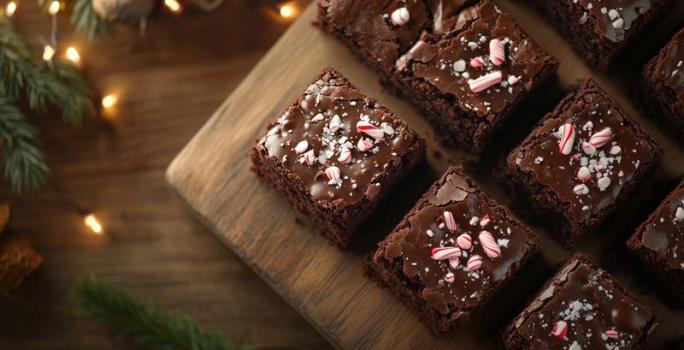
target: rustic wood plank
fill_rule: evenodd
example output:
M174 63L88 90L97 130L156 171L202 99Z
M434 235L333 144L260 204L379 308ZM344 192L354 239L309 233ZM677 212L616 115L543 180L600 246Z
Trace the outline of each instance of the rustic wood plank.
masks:
M443 339L434 339L425 327L390 295L361 275L361 264L368 247L342 252L331 245L306 224L299 224L294 211L289 206L249 170L248 152L253 142L286 106L302 92L311 78L325 66L331 66L340 71L364 92L388 106L423 134L432 134L424 119L402 100L383 91L377 81L377 76L354 58L344 46L310 25L315 13L314 5L307 10L254 69L170 165L167 171L167 179L176 190L226 244L337 347L361 349L465 348L472 349L494 348L496 341L491 329L499 329L512 314L551 273L551 266L567 258L570 253L560 247L544 233L543 258L525 271L515 286L506 289L492 306L487 307L463 330ZM565 43L534 13L518 4L503 0L497 2L506 11L510 12L535 40L562 60L559 87L564 88L586 75L592 75L605 87L635 116L640 115L628 101L625 76L599 76L590 72ZM598 257L607 253L609 258L599 259L604 262L619 258L610 247L620 242L650 208L634 204L624 213L618 214L604 234L588 238L578 249ZM661 169L637 196L654 200L656 195L647 196L653 189L666 187L684 173L683 150L652 121L638 117L667 149ZM456 151L441 148L429 135L430 167L414 178L422 189L451 163L461 163L465 158ZM384 207L374 217L381 223L373 223L365 229L370 237L380 237L386 233L418 195L418 191ZM684 314L672 312L649 292L641 296L659 310L667 321L655 343L662 343L677 333L677 323L684 320ZM495 155L502 153L501 149L472 171L487 190L504 203L509 201L488 174ZM537 118L557 100L557 93L529 106L527 112ZM642 291L632 279L633 273L619 273L622 280Z

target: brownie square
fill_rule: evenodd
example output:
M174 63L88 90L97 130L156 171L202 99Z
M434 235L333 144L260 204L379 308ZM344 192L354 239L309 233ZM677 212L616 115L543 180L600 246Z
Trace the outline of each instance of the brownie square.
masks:
M291 205L309 217L325 236L341 247L347 247L357 227L374 211L380 201L396 184L399 180L425 158L425 142L419 135L393 113L359 91L342 75L330 68L326 68L318 75L300 98L289 106L276 121L268 126L266 135L257 141L251 153L255 171L280 193L284 194Z
M680 302L684 304L684 180L662 203L643 224L639 226L635 233L627 242L627 246L640 257L645 264L660 277L664 283Z
M677 33L659 53L645 66L642 74L643 86L642 91L647 104L654 107L674 129L678 135L684 137L684 28Z
M649 171L654 168L662 152L654 140L624 112L622 108L590 79L586 79L559 103L553 111L544 117L530 135L507 156L501 178L510 188L524 212L536 222L546 223L565 247L571 247L583 235L592 231L620 206L630 195Z
M527 307L521 312L507 328L504 334L505 348L509 350L542 349L576 350L601 349L617 349L624 350L640 348L658 324L652 310L642 304L607 273L593 264L583 255L576 253L546 285Z
M351 48L354 53L376 70L382 73L390 72L397 58L412 46L418 38L420 34L430 23L428 6L424 0L408 0L404 1L388 0L319 0L317 23L322 29L335 35Z
M478 309L488 303L499 289L513 280L520 270L539 250L540 239L503 207L490 198L456 168L451 168L433 185L389 235L381 242L366 266L367 273L382 286L387 288L424 321L435 334L446 333L467 319Z
M425 35L405 54L398 59L391 81L403 95L420 108L445 143L458 146L476 155L480 155L497 131L512 114L519 103L542 85L557 70L558 64L557 60L534 43L509 15L501 12L491 1L484 1L480 5L467 8L461 12L457 26L447 35Z
M634 40L644 36L644 31L663 15L671 0L572 0L534 0L542 11L545 17L570 43L578 54L586 60L591 68L601 71L606 71L625 47L630 45Z

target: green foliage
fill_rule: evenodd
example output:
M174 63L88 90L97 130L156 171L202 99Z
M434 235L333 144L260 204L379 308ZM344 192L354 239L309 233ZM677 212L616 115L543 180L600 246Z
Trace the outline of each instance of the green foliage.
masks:
M138 301L122 290L106 286L93 278L83 278L71 291L70 297L73 303L81 310L97 318L107 321L148 349L153 350L235 350L239 348L217 334L204 331L196 322L186 316L169 313L157 304L149 300Z
M87 40L93 40L97 35L111 32L111 24L96 14L92 5L92 0L75 0L72 9L70 20L76 31L82 34Z
M32 52L14 30L10 23L0 19L0 73L4 77L0 81L0 116L1 120L0 147L4 162L4 175L16 192L39 189L44 182L48 170L41 152L37 145L37 133L29 124L24 114L18 106L25 104L31 114L45 114L52 109L60 111L62 120L71 125L79 125L87 118L95 115L94 94L90 87L77 68L70 63L56 58L48 62L44 61L41 56Z

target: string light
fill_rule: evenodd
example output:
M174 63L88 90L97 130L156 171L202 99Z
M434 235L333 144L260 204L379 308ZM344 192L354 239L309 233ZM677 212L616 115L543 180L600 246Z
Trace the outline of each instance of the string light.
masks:
M81 57L78 51L75 47L72 46L67 48L66 53L66 58L71 61L77 64L79 64L81 59Z
M99 221L93 214L88 214L84 219L84 223L95 235L99 235L103 234L103 228Z
M51 61L54 56L55 52L55 50L52 46L48 45L46 45L43 52L42 58L46 61Z
M117 104L118 100L118 96L114 94L110 94L105 96L104 96L101 103L103 108L106 109L110 109L114 107Z
M15 1L11 1L7 3L5 12L8 17L12 17L16 11L17 9L17 4Z
M57 15L61 8L61 4L60 2L55 0L50 3L48 10L49 14L53 16Z
M182 8L180 4L177 0L164 0L164 4L171 12L176 13L180 13L182 10Z
M287 19L295 17L298 13L298 9L296 3L292 2L282 4L279 8L279 12L280 16Z

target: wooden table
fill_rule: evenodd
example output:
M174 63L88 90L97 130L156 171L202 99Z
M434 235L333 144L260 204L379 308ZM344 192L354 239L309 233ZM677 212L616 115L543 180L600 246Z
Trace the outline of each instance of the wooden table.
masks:
M42 132L44 147L52 172L49 186L40 193L11 198L13 212L9 231L31 237L45 257L45 264L20 287L19 300L0 299L0 349L132 349L131 344L107 327L75 314L65 300L68 289L81 275L92 274L106 282L128 289L137 295L151 297L173 310L188 314L197 319L207 328L218 331L237 342L250 344L252 348L328 348L326 341L231 253L190 214L164 181L164 168L286 28L287 24L277 21L252 0L228 0L219 10L209 14L188 13L178 18L164 13L151 20L145 41L132 29L118 30L115 36L81 47L87 75L100 92L119 92L121 102L105 120L91 123L82 129L72 129L64 126L51 116L36 119ZM38 34L48 37L49 19L38 11L34 1L22 1L15 23L25 37L34 40ZM93 211L103 223L107 234L99 237L88 233L82 222L82 211ZM72 40L65 36L62 42L68 44Z

